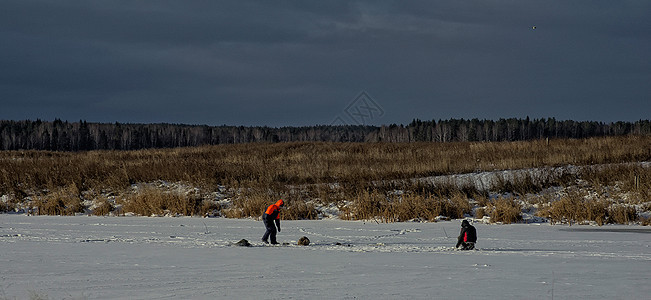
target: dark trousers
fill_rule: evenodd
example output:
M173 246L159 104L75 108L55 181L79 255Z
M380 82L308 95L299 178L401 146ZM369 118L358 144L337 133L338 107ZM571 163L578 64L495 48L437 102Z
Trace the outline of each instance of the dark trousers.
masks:
M462 246L461 250L473 250L475 247L475 243L471 242L462 242L461 245Z
M265 234L263 235L262 240L266 242L269 237L271 238L271 242L272 244L276 244L277 243L276 236L277 231L273 220L268 220L267 218L263 218L263 222L265 226L266 230Z

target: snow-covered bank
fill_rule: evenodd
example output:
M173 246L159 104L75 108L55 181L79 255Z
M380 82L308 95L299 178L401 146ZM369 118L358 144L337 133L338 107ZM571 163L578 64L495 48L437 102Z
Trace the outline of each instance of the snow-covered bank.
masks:
M414 179L414 181L437 184L446 183L453 183L459 186L466 186L474 188L481 191L489 191L495 188L501 181L514 183L517 179L528 177L535 181L562 177L566 175L571 175L575 176L583 170L590 168L602 169L610 167L623 166L638 166L644 168L651 168L651 162L645 162L610 164L579 166L569 165L558 167L550 167L489 171L481 171L470 173L424 177Z
M651 203L647 178L651 162L642 162L579 166L565 166L477 172L371 182L371 188L364 185L344 187L337 183L320 183L297 185L286 185L278 189L263 185L257 189L237 186L194 184L182 181L155 180L134 183L124 189L81 190L75 185L53 191L29 189L20 193L11 192L0 196L0 212L57 215L162 216L249 217L257 218L271 199L283 198L289 201L287 219L374 219L393 221L427 220L432 221L453 218L475 218L484 222L562 223L597 224L651 224ZM372 199L367 206L360 199Z
M247 219L203 218L87 217L54 217L1 214L0 221L0 298L19 299L41 294L51 299L216 299L324 299L412 299L621 299L646 299L651 293L651 271L651 229L637 226L570 227L535 224L496 225L476 224L479 236L478 251L463 252L453 250L460 222L417 223L413 222L393 223L330 220L308 221L284 221L278 241L291 243L287 246L265 246L258 240L264 231L261 222ZM308 236L312 242L309 246L294 245L300 236ZM253 247L232 246L241 238L253 242Z

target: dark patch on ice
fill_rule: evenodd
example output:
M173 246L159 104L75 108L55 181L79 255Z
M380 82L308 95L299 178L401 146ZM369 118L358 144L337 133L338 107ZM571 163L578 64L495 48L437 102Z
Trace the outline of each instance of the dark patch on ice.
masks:
M308 246L310 243L310 239L305 236L304 236L299 239L297 244L300 245L304 246Z
M603 232L624 233L634 233L651 234L651 228L562 228L561 231L580 232Z
M573 253L573 250L561 249L550 249L530 248L532 249L518 248L476 248L473 250L462 250L455 248L452 249L456 251L467 252L477 251L496 252L521 252L544 253Z
M110 242L110 240L102 239L88 239L84 240L79 241L83 243L102 242L106 242L106 243Z
M243 239L241 240L234 244L237 246L249 247L253 246L245 239Z

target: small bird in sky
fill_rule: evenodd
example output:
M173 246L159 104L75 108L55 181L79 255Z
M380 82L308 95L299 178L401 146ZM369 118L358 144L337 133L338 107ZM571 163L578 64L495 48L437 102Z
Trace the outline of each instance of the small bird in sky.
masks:
M532 29L535 30L536 28L536 26L532 26Z

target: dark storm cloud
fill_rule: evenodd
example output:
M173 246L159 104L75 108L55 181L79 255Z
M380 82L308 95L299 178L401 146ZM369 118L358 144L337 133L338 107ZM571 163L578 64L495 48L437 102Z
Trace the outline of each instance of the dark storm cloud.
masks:
M649 118L651 69L648 56L651 51L651 3L644 1L232 1L1 1L0 6L0 81L1 119L62 119L110 122L171 122L201 124L269 125L273 126L330 124L363 89L385 110L384 117L370 123L408 123L411 119L533 117L607 121Z

